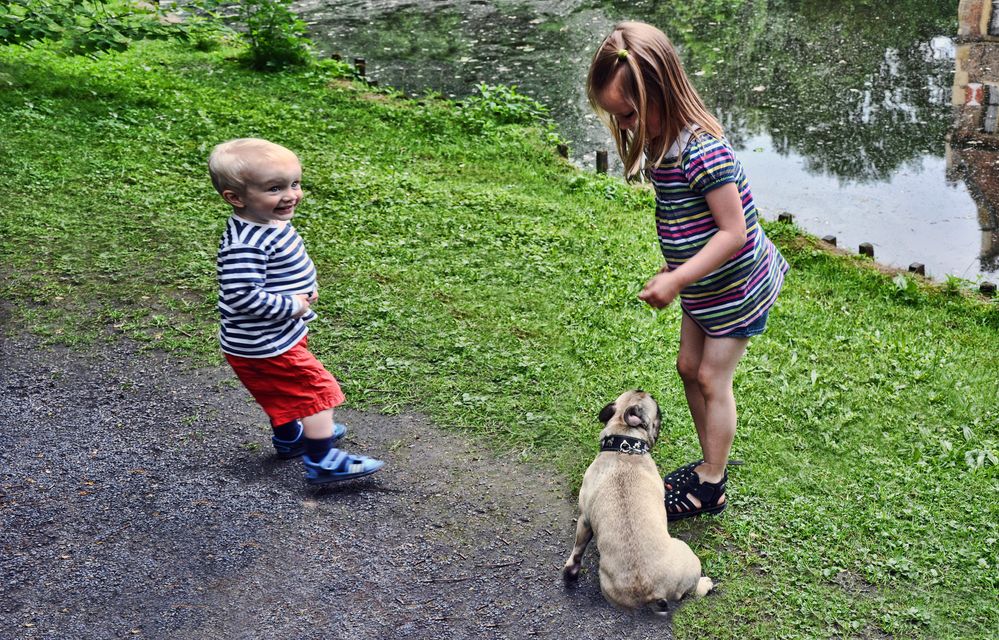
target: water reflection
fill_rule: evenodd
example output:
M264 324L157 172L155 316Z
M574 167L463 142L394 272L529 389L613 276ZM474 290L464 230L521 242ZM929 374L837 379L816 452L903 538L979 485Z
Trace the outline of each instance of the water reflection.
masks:
M966 1L962 4L959 27L959 43L955 57L955 70L952 96L955 107L954 124L949 136L947 148L947 176L949 180L964 183L976 204L978 221L981 228L981 262L983 271L999 271L999 122L999 72L992 71L999 68L999 43L988 40L989 36L999 35L999 16L990 16L996 4L986 0Z
M639 19L658 25L673 38L696 85L722 122L748 170L760 208L769 219L786 210L795 214L797 223L816 235L835 234L845 248L873 242L878 260L903 267L914 261L924 262L931 276L952 274L971 279L996 270L996 264L977 260L981 237L978 210L958 166L944 178L945 137L954 124L951 101L957 19L953 4L936 0L899 0L889 3L860 0L694 0L665 3L658 0L597 1L483 0L420 2L393 0L306 1L295 4L325 52L366 57L369 76L412 93L431 89L456 98L469 94L479 82L511 84L548 105L572 146L573 160L592 168L596 148L613 149L608 136L587 106L583 85L589 57L602 36L620 19Z

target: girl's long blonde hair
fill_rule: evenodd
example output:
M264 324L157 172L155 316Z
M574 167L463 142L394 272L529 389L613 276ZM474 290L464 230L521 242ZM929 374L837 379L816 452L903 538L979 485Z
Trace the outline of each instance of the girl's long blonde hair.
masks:
M620 22L597 49L590 67L587 80L587 96L592 107L611 132L623 163L625 176L629 178L640 172L644 154L654 166L662 161L670 147L685 127L693 124L718 137L723 136L720 124L707 110L702 99L689 80L672 44L664 33L651 25L639 22ZM638 114L637 126L632 132L624 131L619 127L615 116L601 108L597 99L614 81L618 81L622 96ZM651 141L647 136L648 104L655 103L662 118L661 134Z

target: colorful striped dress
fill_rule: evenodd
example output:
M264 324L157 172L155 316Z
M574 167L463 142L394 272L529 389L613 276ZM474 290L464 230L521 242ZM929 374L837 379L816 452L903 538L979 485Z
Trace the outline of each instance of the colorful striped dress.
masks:
M706 132L693 133L686 128L661 163L647 172L656 191L656 225L661 250L670 269L678 268L699 251L719 231L704 196L711 190L729 183L736 183L741 198L747 230L747 242L734 256L711 273L682 290L680 295L682 308L709 336L720 337L747 326L765 314L776 300L789 265L764 232L742 167L728 143Z
M277 356L289 350L307 334L306 323L317 316L311 309L301 319L293 316L301 308L293 294L308 294L316 290L316 271L300 237L291 224L260 224L231 215L221 237L217 260L219 291L218 306L221 317L219 337L223 353L248 358L264 358Z

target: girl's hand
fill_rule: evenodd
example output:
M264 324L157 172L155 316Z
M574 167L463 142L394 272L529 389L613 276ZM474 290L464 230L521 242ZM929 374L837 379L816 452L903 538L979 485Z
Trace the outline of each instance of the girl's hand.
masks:
M679 293L682 287L674 273L670 272L668 268L664 267L659 273L649 280L638 297L653 308L660 309L665 307L672 303Z

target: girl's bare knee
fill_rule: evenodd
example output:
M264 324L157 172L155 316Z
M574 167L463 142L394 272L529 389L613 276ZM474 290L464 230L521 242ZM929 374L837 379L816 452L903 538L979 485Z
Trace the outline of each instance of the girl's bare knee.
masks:
M698 383L699 381L699 376L698 363L681 358L676 361L676 368L681 379L685 384Z
M725 374L714 369L701 367L695 374L695 379L701 390L706 400L713 398L717 398L732 393L732 388L731 379Z

